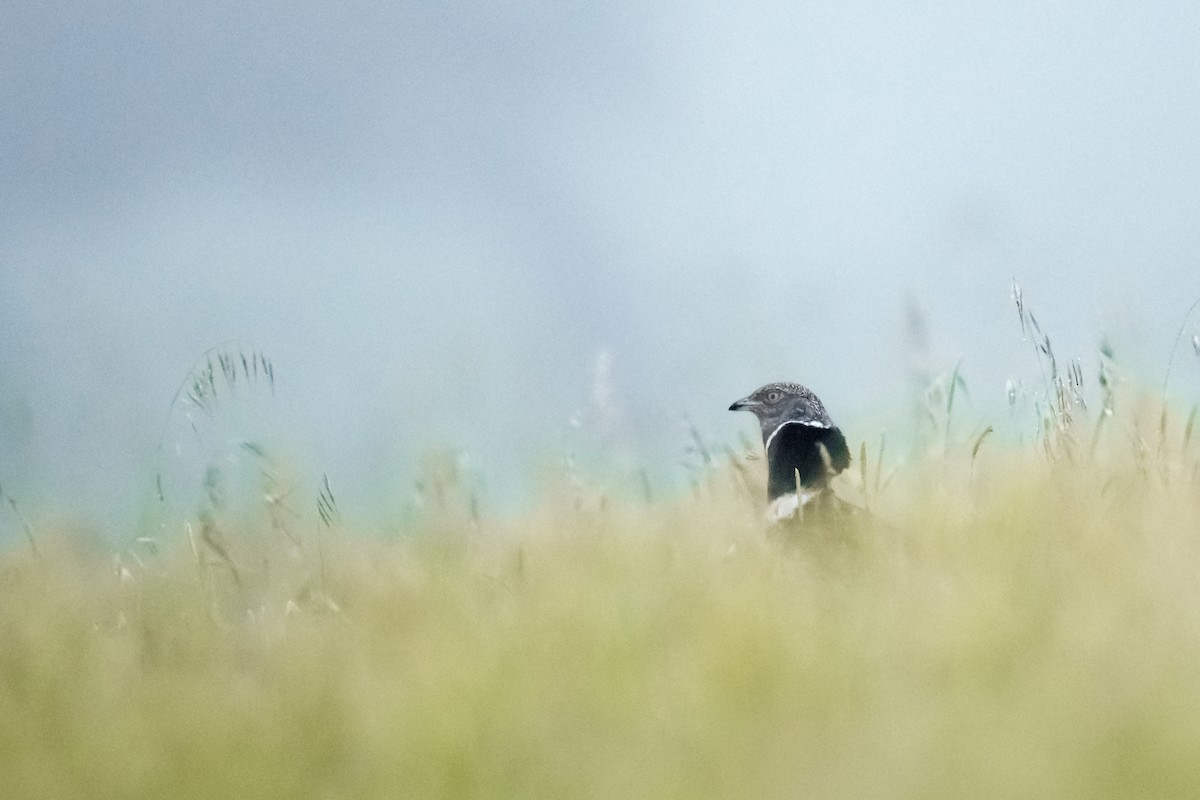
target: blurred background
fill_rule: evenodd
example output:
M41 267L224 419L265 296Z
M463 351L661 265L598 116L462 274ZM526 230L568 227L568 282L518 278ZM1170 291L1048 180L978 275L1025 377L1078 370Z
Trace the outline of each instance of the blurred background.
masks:
M461 454L492 507L512 507L567 453L624 473L641 468L666 487L688 469L689 423L716 445L756 434L751 416L727 413L729 403L769 380L796 380L815 388L854 444L897 424L918 384L961 364L967 417L1005 416L1007 381L1037 381L1038 366L1012 303L1014 277L1062 361L1079 356L1091 392L1104 335L1130 378L1159 391L1177 332L1200 289L1200 9L1192 3L603 3L104 3L101 8L16 0L0 12L0 484L27 506L125 526L148 497L162 439L173 441L172 398L202 352L230 339L272 358L277 390L267 412L302 471L327 472L347 503L387 511L411 486L425 453L444 447ZM1188 321L1170 386L1187 405L1195 400L1198 370Z

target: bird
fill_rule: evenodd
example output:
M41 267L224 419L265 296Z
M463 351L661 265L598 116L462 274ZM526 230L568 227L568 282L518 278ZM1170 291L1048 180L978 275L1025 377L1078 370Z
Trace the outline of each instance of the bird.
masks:
M820 399L808 387L795 383L770 383L732 404L728 410L753 412L760 424L768 468L768 517L775 521L801 515L805 506L822 498L836 499L829 487L831 479L850 465L850 454L844 434L833 422Z

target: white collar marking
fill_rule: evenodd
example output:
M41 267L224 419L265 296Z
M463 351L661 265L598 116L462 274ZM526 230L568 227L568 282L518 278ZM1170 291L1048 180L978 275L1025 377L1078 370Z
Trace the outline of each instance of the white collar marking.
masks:
M816 421L808 421L791 420L781 423L770 435L765 444L764 450L767 451L769 458L769 448L776 435L787 425L802 425L808 427L823 429L828 429L828 426Z

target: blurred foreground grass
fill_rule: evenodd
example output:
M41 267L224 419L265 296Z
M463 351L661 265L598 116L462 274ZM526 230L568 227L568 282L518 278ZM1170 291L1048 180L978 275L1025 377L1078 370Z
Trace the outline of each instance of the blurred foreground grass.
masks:
M329 529L319 545L226 524L223 534L241 571L236 584L223 562L180 547L140 563L86 551L72 537L40 535L37 554L16 549L0 558L0 798L437 797L1200 797L1200 494L1192 459L1118 448L1082 465L987 445L976 459L945 457L906 469L873 510L886 522L848 540L817 533L765 536L756 499L733 469L713 472L695 494L679 501L583 508L552 497L524 519L503 524L450 519L436 529L388 543Z

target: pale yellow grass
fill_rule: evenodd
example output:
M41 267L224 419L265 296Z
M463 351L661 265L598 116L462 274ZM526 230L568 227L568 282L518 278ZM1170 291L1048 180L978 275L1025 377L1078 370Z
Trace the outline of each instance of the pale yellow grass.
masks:
M602 508L553 497L515 523L459 522L388 543L327 529L322 585L314 541L264 546L237 589L220 563L199 567L186 545L159 562L112 561L43 535L39 556L13 550L0 562L0 797L176 798L283 797L793 798L1200 797L1200 490L1188 457L1108 452L1100 464L1077 466L987 444L974 465L966 455L906 469L872 505L881 522L849 538L814 531L767 537L754 502L732 472L714 472L693 496L648 507L611 501ZM246 532L226 526L233 550Z

